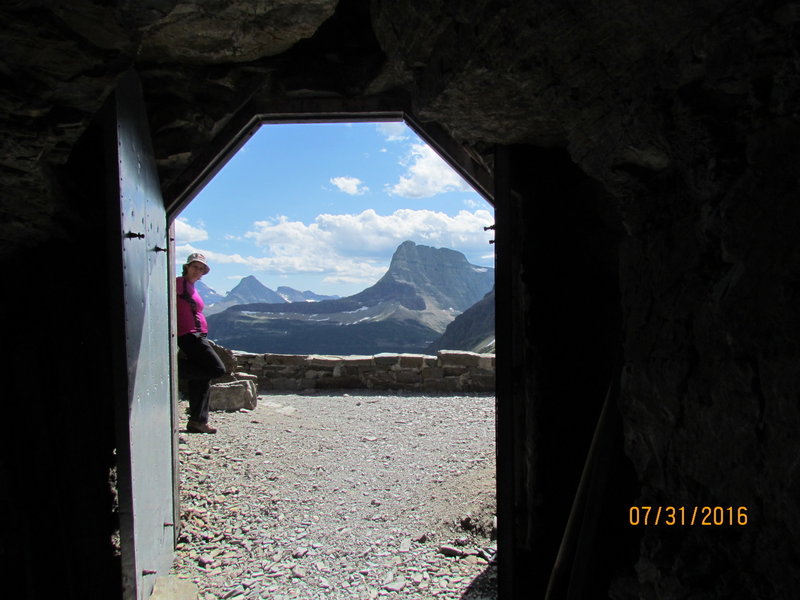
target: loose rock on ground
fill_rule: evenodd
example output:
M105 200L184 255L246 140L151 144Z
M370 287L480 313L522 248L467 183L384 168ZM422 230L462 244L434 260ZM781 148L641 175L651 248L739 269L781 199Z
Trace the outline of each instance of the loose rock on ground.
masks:
M216 435L180 433L182 525L173 573L196 582L202 599L427 598L485 600L496 598L494 438L494 397L485 395L438 396L286 394L260 397L256 410L212 414L212 424L220 429Z

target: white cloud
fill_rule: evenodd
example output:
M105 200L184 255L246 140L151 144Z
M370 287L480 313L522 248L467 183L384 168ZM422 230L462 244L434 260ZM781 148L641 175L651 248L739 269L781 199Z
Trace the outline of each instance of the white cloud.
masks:
M393 185L387 185L387 190L390 194L408 198L427 198L441 193L455 191L470 191L471 189L451 167L428 146L422 143L411 144L410 154L407 160L403 163L407 168L406 174L401 176L399 181Z
M461 211L455 216L429 210L400 209L388 215L380 215L371 208L357 214L319 214L313 223L307 224L282 217L275 220L254 222L255 229L244 235L276 257L308 257L307 264L318 264L322 261L344 257L359 257L363 260L387 260L399 244L406 240L432 246L453 248L464 252L480 250L484 251L492 234L482 228L492 224L494 220L489 210Z
M188 255L195 252L202 252L210 262L213 269L214 263L250 265L251 263L249 258L245 258L238 254L226 254L206 249L188 244L184 244L176 247L176 254L180 257L184 255Z
M334 185L341 191L350 195L361 195L370 190L360 179L353 177L343 176L341 177L335 177L330 179L330 182Z
M269 256L243 256L239 254L229 254L206 250L187 245L175 248L180 256L187 255L193 252L202 251L208 259L211 265L233 264L243 266L252 271L268 273L274 275L308 273L316 273L345 282L358 282L372 284L383 275L388 267L388 259L383 265L370 259L352 258L346 259L333 253L326 246L317 246L316 252L310 248L297 246L293 240L282 244L275 244L274 249L278 251ZM242 276L232 276L228 279L238 279Z
M485 232L482 228L495 220L489 210L461 211L455 216L429 210L401 209L387 215L379 215L372 208L357 214L320 214L310 223L291 221L286 217L255 222L244 237L263 249L263 255L258 256L222 253L195 247L188 243L178 248L179 256L202 250L212 264L242 265L256 272L265 272L273 275L307 273L321 274L323 283L361 284L371 285L385 273L394 250L404 241L410 240L423 245L452 248L469 255L485 254L493 232Z
M468 198L462 201L467 208L476 209L487 206L485 201L479 201L473 198Z
M495 220L487 209L471 212L462 210L456 216L450 216L445 213L429 210L400 209L388 215L380 215L370 208L358 214L319 215L311 226L341 253L351 255L366 252L389 254L403 241L410 240L427 245L453 248L463 251L475 248L484 248L491 236L482 228Z
M208 239L208 234L204 229L190 225L186 219L180 217L175 220L175 226L176 244L188 244L190 243L204 241Z
M346 276L329 276L322 279L322 283L338 285L365 284L374 284L377 278ZM381 270L381 275L385 272L385 268Z
M408 140L409 134L407 126L402 122L387 122L378 124L376 127L379 133L384 136L385 140L391 142Z

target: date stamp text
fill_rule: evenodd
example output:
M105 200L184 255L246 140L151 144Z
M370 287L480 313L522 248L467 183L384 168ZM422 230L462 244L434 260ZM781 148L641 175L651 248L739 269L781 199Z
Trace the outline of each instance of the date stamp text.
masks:
M744 526L748 524L747 506L696 506L630 506L629 511L629 525L634 526Z

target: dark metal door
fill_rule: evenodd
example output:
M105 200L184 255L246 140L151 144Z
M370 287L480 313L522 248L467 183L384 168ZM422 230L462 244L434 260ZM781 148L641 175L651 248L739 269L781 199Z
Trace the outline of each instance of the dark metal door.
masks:
M168 273L168 226L149 135L139 79L131 71L121 80L114 103L114 132L119 210L112 222L111 234L118 238L121 299L124 309L117 319L125 327L116 329L124 339L124 348L119 347L119 379L117 405L117 443L123 588L125 600L148 599L157 576L168 574L173 556L174 513L172 404L171 400Z

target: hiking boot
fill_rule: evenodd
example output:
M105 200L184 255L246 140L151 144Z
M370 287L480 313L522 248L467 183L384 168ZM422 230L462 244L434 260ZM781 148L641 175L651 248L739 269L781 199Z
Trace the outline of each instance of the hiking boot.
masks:
M207 423L203 423L189 420L187 424L187 432L194 433L200 433L213 434L217 432L217 429L208 425Z

